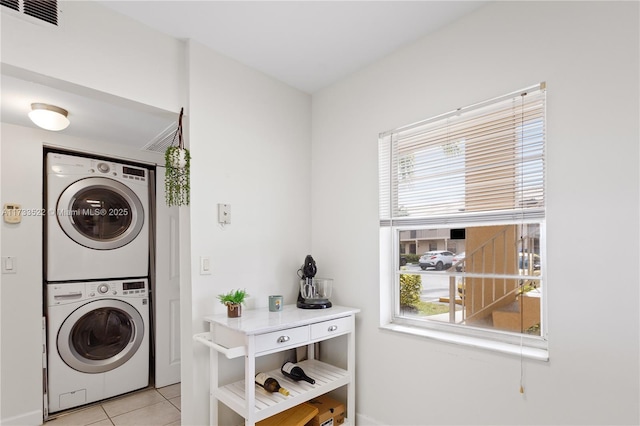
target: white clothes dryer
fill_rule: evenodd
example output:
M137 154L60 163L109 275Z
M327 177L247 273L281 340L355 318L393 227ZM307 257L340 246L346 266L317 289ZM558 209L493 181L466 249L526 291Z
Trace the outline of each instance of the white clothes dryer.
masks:
M46 160L47 215L46 226L47 251L46 280L50 282L97 279L110 279L148 276L149 256L149 171L145 168L108 161L57 153L48 153Z
M121 280L47 284L47 388L48 414L108 398L149 386L149 338L150 332L148 283L146 279Z

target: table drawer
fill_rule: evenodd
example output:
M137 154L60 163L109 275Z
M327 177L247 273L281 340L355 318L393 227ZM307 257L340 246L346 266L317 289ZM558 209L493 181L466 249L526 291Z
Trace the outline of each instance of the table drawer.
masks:
M344 317L311 325L311 340L315 340L344 334L351 331L352 325L351 317Z
M303 345L309 341L309 326L303 326L299 327L287 329L255 336L256 353L258 353L273 350L279 350L283 348L292 347Z

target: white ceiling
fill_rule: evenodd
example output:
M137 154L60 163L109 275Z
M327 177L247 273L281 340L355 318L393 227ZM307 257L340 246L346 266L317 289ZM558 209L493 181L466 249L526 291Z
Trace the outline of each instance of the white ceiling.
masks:
M69 112L69 119L71 123L68 128L57 133L80 138L102 141L126 146L130 148L141 149L148 143L158 140L165 131L170 133L177 125L178 115L113 97L104 94L100 95L77 87L53 87L48 81L37 76L31 76L25 80L22 74L18 77L7 72L4 66L0 91L1 95L1 121L26 127L38 128L27 118L31 103L46 103L62 107Z
M179 39L192 39L305 92L312 93L352 73L481 6L485 2L473 1L448 1L159 1L150 6L148 1L99 1L104 5L160 31Z
M311 94L363 68L379 59L484 5L486 1L157 1L97 1L103 5L142 23L179 39L192 39L298 89ZM130 110L130 106L107 98L98 100L46 86L46 82L26 81L10 76L2 75L2 121L25 126L33 126L26 117L31 102L51 103L69 109L72 123L64 132L69 135L109 141L139 148L156 139L177 118L148 111Z

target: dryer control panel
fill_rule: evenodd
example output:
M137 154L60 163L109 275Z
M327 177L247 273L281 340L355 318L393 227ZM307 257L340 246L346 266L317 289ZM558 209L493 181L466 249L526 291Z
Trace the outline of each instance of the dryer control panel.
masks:
M60 176L64 176L85 175L89 176L94 175L107 177L131 184L147 185L147 169L112 161L87 158L72 155L53 153L49 153L48 168L48 174L52 174Z

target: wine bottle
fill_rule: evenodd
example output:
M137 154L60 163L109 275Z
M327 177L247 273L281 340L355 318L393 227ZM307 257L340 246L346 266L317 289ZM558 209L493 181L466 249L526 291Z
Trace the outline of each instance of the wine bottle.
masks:
M264 373L261 372L256 374L255 379L255 383L257 384L269 392L278 392L286 396L289 396L289 391L284 388L280 386L279 382L274 378Z
M287 362L280 368L283 375L296 381L304 380L311 384L315 384L315 380L306 375L303 369L299 366L291 362Z

